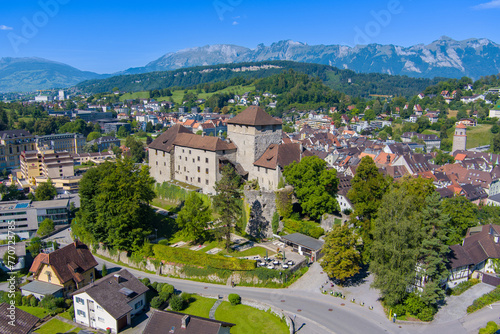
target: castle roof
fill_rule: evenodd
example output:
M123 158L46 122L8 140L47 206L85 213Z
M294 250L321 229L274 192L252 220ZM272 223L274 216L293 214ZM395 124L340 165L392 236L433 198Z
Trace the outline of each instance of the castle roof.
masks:
M277 120L268 114L261 108L257 106L250 106L239 114L227 122L228 124L245 125L255 126L276 125L280 125L283 123Z
M176 138L179 133L186 133L191 134L189 133L193 133L185 127L179 124L176 124L164 132L155 139L149 146L149 148L169 152L173 149L173 144Z
M456 128L465 129L466 129L466 126L463 124L461 123L457 125Z
M217 137L197 135L190 133L179 133L175 139L172 145L187 147L197 149L212 151L231 150L236 148L235 144L224 141Z

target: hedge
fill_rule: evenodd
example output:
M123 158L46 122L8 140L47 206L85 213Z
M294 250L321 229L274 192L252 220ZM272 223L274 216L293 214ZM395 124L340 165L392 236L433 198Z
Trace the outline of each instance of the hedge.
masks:
M453 295L457 296L462 294L462 293L466 291L473 286L479 283L481 281L478 279L470 279L470 280L459 283L457 286L451 289L451 295Z
M298 221L288 218L283 219L285 228L291 231L301 233L317 239L324 234L324 230L316 223L308 221Z
M195 251L185 248L175 248L163 245L157 245L159 244L153 246L154 255L157 260L161 260L167 262L192 265L192 266L207 267L236 271L246 271L256 269L256 262L254 261L227 257L219 255L212 255Z
M500 287L496 287L493 291L484 295L473 301L473 304L467 307L467 312L470 313L474 312L483 308L486 306L491 304L500 300Z

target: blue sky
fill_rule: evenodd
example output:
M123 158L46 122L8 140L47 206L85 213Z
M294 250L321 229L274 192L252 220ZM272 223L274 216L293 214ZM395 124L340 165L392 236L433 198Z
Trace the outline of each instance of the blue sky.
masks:
M281 40L290 39L311 44L340 44L353 46L357 43L375 43L408 46L420 43L428 44L444 35L460 40L475 37L488 38L500 44L500 0L445 0L439 1L419 0L370 0L349 1L327 0L300 1L296 0L181 0L177 1L55 0L1 0L0 25L0 57L40 57L69 64L80 69L102 73L111 73L131 67L142 66L166 53L186 48L211 44L233 44L254 48L260 43L267 45Z

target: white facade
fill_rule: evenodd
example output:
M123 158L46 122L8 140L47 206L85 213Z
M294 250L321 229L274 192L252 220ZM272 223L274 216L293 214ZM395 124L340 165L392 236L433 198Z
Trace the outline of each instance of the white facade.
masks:
M112 317L107 311L85 292L73 296L75 321L86 326L106 331L107 328L111 328L112 333L117 333L119 321L124 318L116 319ZM127 318L127 324L131 325L131 317L140 312L146 307L146 294L144 293L131 300L128 304L132 309L132 311L123 316Z

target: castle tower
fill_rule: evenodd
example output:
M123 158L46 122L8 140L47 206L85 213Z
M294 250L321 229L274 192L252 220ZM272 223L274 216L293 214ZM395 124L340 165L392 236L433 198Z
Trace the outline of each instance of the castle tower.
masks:
M458 150L466 150L467 135L466 132L466 126L460 123L460 124L456 126L454 135L453 140L453 144L452 153Z
M249 173L253 168L253 163L258 160L271 144L280 144L282 139L282 122L275 119L258 106L250 106L239 114L227 122L228 129L227 131L228 137L237 147L236 161Z

